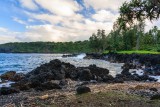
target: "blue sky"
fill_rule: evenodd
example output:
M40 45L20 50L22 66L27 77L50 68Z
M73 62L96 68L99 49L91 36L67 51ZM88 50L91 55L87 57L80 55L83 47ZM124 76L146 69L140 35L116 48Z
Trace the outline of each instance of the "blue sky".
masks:
M113 24L116 20L119 15L118 10L118 9L122 4L125 0L0 0L0 45L1 43L14 42L20 42L43 41L71 41L84 40L88 39L91 34L95 32L96 32L97 29L105 29L108 34L112 28ZM156 25L160 25L160 21L158 21L151 23L148 20L146 29L150 29L152 26Z

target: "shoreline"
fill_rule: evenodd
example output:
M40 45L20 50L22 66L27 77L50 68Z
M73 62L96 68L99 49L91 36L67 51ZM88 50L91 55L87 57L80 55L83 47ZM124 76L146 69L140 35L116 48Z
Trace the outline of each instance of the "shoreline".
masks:
M94 65L87 67L74 67L76 66L69 64L71 63L65 63L58 60L53 60L48 63L44 64L30 72L25 75L16 73L11 71L12 77L11 79L15 79L17 78L13 78L16 74L19 79L15 84L11 85L11 89L7 88L3 91L7 90L13 91L13 95L12 93L8 95L1 95L0 98L0 105L5 105L9 103L15 105L19 104L24 103L27 98L28 103L34 103L38 100L39 100L41 104L49 100L50 102L50 98L58 96L57 98L61 97L62 96L68 97L70 94L73 98L77 97L76 92L77 87L85 86L90 88L91 90L91 95L93 94L97 94L100 92L104 93L107 92L116 92L126 94L126 97L132 95L144 96L147 100L148 102L155 95L160 95L160 83L156 82L147 82L147 80L151 81L155 81L154 79L144 75L140 76L132 74L129 73L129 69L136 67L131 64L133 63L127 64L128 63L124 63L123 67L122 65L123 71L114 78L111 76L107 74L109 74L109 70L102 68L100 68ZM60 105L64 103L62 100L61 104L60 103L60 101L58 104L54 102L53 104ZM93 74L100 77L96 78L95 77L93 81ZM51 77L53 76L50 71L50 70L53 70L54 78ZM102 59L102 56L97 56L100 58L95 57L98 59ZM107 76L107 78L102 76L101 73L104 73L103 75ZM66 78L65 74L66 76L67 74L70 79ZM36 83L39 81L43 82L39 84ZM59 85L62 81L63 85L61 86ZM6 99L7 102L6 102L2 99ZM85 58L91 58L87 56L86 56ZM57 96L55 92L59 93ZM33 98L32 100L28 100L28 99ZM71 73L67 72L69 71L73 72ZM35 95L37 97L35 97L31 95ZM15 100L17 101L18 99L18 102L14 102ZM76 74L78 76L75 76L75 72ZM26 79L24 78L28 79L30 80L24 80ZM47 86L49 88L46 90ZM70 99L71 101L75 99ZM55 77L57 77L58 76L57 80ZM106 57L104 58L108 58L110 57ZM54 87L50 87L50 85L52 86ZM42 77L45 76L46 74L46 77ZM93 56L92 57L94 60ZM61 71L64 70L63 72ZM78 74L81 73L80 75ZM87 77L86 75L87 72ZM40 77L37 76L39 75ZM48 78L47 80L45 79ZM27 88L30 87L32 88ZM42 98L45 97L44 99ZM8 99L11 98L10 100Z
M130 100L135 103L136 106L137 100L135 99L139 98L138 102L142 100L142 107L146 107L151 107L152 103L147 103L149 101L151 102L153 101L153 107L159 107L160 103L157 99L155 104L154 101L155 100L150 100L150 99L152 95L155 95L160 92L160 86L158 83L154 83L134 82L130 82L120 83L110 84L100 83L96 84L92 84L84 85L91 89L91 93L79 95L77 96L75 88L75 84L77 84L73 81L70 81L70 88L62 90L54 90L56 89L45 91L40 92L36 91L25 91L17 94L13 94L6 96L0 96L0 106L10 107L8 106L10 105L14 106L18 106L22 105L26 107L37 106L43 107L47 106L60 107L66 107L69 103L70 107L75 107L75 104L77 107L81 107L82 105L80 104L85 104L85 106L89 107L89 104L94 104L94 102L85 102L82 98L81 101L80 99L81 103L79 103L79 97L83 96L82 97L84 98L89 95L95 95L90 98L89 97L88 101L93 98L96 98L96 100L105 100L102 104L100 107L104 107L103 104L107 102L107 98L106 100L104 99L102 99L108 96L105 96L99 98L101 99L95 97L97 94L98 95L103 94L104 96L107 92L109 95L112 94L117 93L117 96L120 94L122 94L124 98L127 98L128 100L123 100L120 96L119 100L122 100L121 103L117 103L120 105L122 102L125 103L129 107L129 103L128 105L127 102ZM114 98L109 104L112 102L112 107L118 107L113 105L115 104L118 102L114 102ZM150 90L154 88L158 89L158 92ZM133 100L132 98L131 100L129 96L133 96ZM147 102L144 102L144 100L143 100L144 98ZM112 96L113 98L116 97L116 96ZM143 106L143 102L144 103L145 106L144 106ZM136 107L132 105L131 107ZM147 105L151 105L150 106L146 106ZM96 107L96 104L95 106L92 107ZM100 103L98 102L97 102L98 104Z

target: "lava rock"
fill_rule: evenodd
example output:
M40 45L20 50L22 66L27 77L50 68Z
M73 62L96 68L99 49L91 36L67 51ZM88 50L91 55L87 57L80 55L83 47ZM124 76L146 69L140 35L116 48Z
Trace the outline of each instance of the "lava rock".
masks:
M68 85L68 81L63 79L63 81L62 79L59 83L60 86L67 86Z
M112 75L108 75L103 77L103 82L113 82L114 81L114 77Z
M7 72L1 75L0 77L2 81L5 80L12 80L12 79L16 73L15 71L11 71Z
M28 81L27 79L24 79L20 81L15 83L11 84L11 88L12 87L19 90L24 91L24 90L28 90L32 87L30 87L31 85Z
M12 81L16 82L21 80L25 78L25 74L21 73L17 73L11 78L11 82Z
M77 94L82 94L86 93L91 92L91 89L89 87L83 86L81 86L76 89Z
M160 94L155 94L157 95L154 95L149 99L154 100L160 100Z
M159 90L156 88L151 88L148 90L156 92Z
M41 91L48 90L57 89L61 89L60 85L57 84L53 82L47 82L43 83L38 87L34 89Z
M121 74L126 76L130 76L132 74L129 72L129 68L124 68L121 73Z
M20 91L14 88L10 87L2 87L0 90L0 95L8 95L14 93L19 93Z
M79 78L79 80L84 81L88 81L92 80L92 75L89 69L85 69L81 71Z

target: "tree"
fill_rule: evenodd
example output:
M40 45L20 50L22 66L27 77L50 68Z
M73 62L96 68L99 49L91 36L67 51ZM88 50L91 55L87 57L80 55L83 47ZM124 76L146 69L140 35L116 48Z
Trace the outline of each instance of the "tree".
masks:
M124 2L122 6L120 8L120 15L121 23L123 20L123 23L131 25L132 24L136 21L141 21L139 22L143 21L142 22L146 19L152 20L154 19L158 19L160 16L159 17L160 13L160 0L132 0L129 2Z
M89 39L90 43L90 47L93 49L94 49L95 52L98 52L99 48L98 50L99 46L97 45L99 45L98 38L94 32L91 37Z
M97 52L103 52L106 48L106 44L107 46L106 41L106 37L105 30L102 30L98 29L97 32L97 34L93 33L91 37L89 38L90 42L90 46Z

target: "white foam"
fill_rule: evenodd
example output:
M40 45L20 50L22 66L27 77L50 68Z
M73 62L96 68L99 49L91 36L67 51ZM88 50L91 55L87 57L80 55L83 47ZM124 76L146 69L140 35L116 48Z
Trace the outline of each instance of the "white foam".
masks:
M145 73L144 72L142 69L134 70L136 69L131 69L131 73L134 74L133 71L136 71L134 72L140 76L141 76ZM157 82L160 82L160 76L154 76L150 75L148 76L156 79L157 79Z
M16 82L7 81L9 82L2 83L0 84L0 88L3 87L10 87L11 85L12 84Z
M84 53L81 54L76 56L76 58L81 59L82 59L87 55Z
M139 74L137 75L142 76L144 73L145 72L141 69L131 69L131 73L134 74L133 70L134 72L135 70L135 74Z
M160 76L149 76L158 80L156 81L159 82L160 82Z

